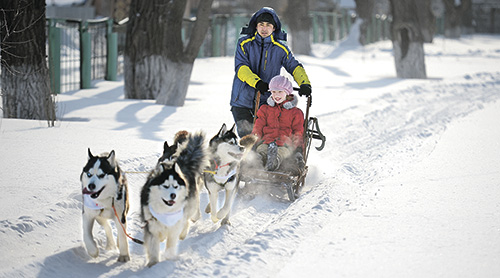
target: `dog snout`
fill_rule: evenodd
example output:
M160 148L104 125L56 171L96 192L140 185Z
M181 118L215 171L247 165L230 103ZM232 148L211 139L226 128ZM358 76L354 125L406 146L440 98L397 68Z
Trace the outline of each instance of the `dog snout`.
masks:
M171 193L170 196L170 197L173 201L176 197L176 194L175 193Z
M90 190L94 190L96 187L96 185L92 183L88 185L88 187Z

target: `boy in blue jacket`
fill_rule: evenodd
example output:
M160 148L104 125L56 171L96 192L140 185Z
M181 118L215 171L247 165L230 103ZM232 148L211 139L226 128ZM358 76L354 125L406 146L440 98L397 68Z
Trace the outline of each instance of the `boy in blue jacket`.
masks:
M269 82L273 76L280 75L282 67L293 76L294 80L300 85L299 96L307 96L311 94L311 87L309 79L301 63L297 61L288 47L283 41L286 41L286 33L281 30L281 23L277 14L272 8L264 7L255 13L250 20L248 27L244 28L242 32L245 36L241 37L238 41L235 57L235 74L233 82L230 105L233 116L240 138L251 133L253 127L256 92L260 91L261 95L260 104L264 104L270 95L269 90Z

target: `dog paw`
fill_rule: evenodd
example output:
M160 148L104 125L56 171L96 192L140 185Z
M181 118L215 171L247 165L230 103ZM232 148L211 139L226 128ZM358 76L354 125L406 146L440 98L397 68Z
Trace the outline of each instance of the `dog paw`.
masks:
M119 256L117 261L120 262L126 262L130 261L130 256L128 255L121 255Z
M220 210L217 214L217 218L219 219L222 219L226 217L228 215L229 211L225 209Z
M94 251L89 251L87 252L89 256L93 258L97 258L99 255L99 250L97 249Z
M87 252L88 255L93 258L97 258L99 255L99 249L98 249L96 244L94 242L94 245L88 245L86 246Z
M213 216L212 214L211 219L214 223L216 223L220 220L214 215Z
M191 216L191 221L194 223L198 221L201 217L201 214L199 210L198 209L194 216L192 218Z
M231 225L231 223L228 218L224 218L221 222L221 226L224 225L232 226Z
M158 263L158 261L156 260L150 260L147 265L147 267L151 267Z
M183 230L179 236L179 238L180 240L184 240L186 238L188 231L187 227L186 229Z

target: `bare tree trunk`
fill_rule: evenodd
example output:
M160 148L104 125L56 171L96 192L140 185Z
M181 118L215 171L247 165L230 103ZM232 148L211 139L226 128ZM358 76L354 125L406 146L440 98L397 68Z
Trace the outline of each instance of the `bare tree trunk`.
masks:
M9 118L48 120L52 127L55 120L55 105L51 94L46 56L45 9L45 0L2 0L0 6L0 35L2 39L0 47L1 67L1 77L3 112L4 117Z
M419 0L418 3L418 7L416 11L417 15L418 23L420 27L420 31L422 35L423 43L432 43L433 39L436 32L436 17L434 13L431 9L433 0Z
M170 60L165 61L166 66L166 70L163 77L166 81L165 85L163 90L161 90L156 100L156 103L161 104L175 106L183 106L187 92L192 71L193 67L193 63L174 62ZM184 92L181 94L179 93Z
M182 28L183 16L187 0L168 1L164 0L153 0L149 1L133 0L131 4L129 20L127 31L127 39L125 53L125 94L126 98L155 99L158 104L177 106L182 106L185 100L194 62L209 26L209 18L211 5L213 0L207 0L199 1L197 8L197 18L191 30L187 43L182 40Z
M309 0L288 0L288 6L286 11L286 15L287 23L290 28L292 40L291 41L291 48L295 54L301 54L308 55L311 53L310 34L311 24L311 20L309 16Z
M467 10L470 10L471 6L471 0L461 0L460 4L456 5L454 0L443 0L445 7L445 24L444 29L445 27L444 33L445 37L450 38L460 38L461 32L462 19Z
M426 8L417 0L391 0L391 6L393 18L392 27L392 38L395 62L397 77L402 78L426 78L425 57L423 46L424 41L417 15L419 9Z
M361 45L365 45L369 43L367 38L368 34L368 29L370 25L370 21L373 14L374 4L374 0L355 0L356 8L356 12L361 20L362 20L362 22L359 28L360 28L359 33L360 34L359 41Z

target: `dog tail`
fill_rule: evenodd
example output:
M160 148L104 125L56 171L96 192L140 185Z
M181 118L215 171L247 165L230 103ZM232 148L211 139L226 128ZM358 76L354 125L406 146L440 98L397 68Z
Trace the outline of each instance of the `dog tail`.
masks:
M174 137L174 144L181 144L185 142L188 138L189 134L186 130L181 130L176 133Z
M209 166L208 156L208 152L205 143L205 136L203 132L197 132L197 133L190 135L187 140L182 146L182 150L179 155L176 162L186 179L188 179L189 187L189 194L194 194L196 185L196 177L200 175L205 168Z
M252 148L255 143L257 142L258 138L256 135L252 134L248 134L241 138L239 143L243 146L248 149Z

